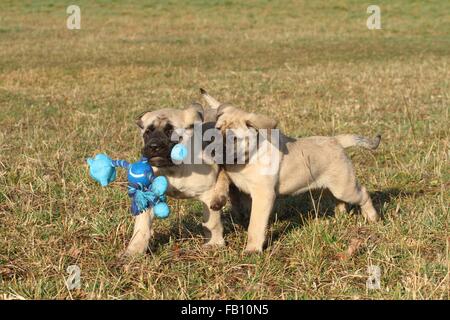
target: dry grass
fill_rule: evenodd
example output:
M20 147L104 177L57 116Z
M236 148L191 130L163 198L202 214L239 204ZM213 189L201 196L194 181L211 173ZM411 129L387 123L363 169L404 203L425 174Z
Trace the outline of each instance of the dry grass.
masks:
M98 1L77 1L82 11L82 31L66 30L65 1L10 1L0 3L0 297L77 299L160 298L341 299L449 299L449 179L450 26L448 1L408 2L377 1L382 10L382 30L370 31L365 27L367 3L356 1L305 1L300 3L288 1L165 1L163 5L153 1ZM283 130L292 135L331 135L337 133L383 134L382 147L376 152L349 150L360 178L372 193L375 204L384 215L384 222L367 226L358 215L346 214L328 217L331 210L326 198L313 206L308 195L284 201L275 213L267 250L260 256L242 256L246 233L225 214L227 248L205 252L202 247L199 202L171 200L174 216L156 224L156 235L149 255L124 263L116 258L131 237L132 227L128 199L122 182L102 190L88 178L84 159L102 150L117 158L134 159L138 154L140 141L132 120L140 111L167 106L181 106L197 98L200 85L217 95L246 109L270 114L279 119ZM75 263L82 269L82 290L68 291L65 286L66 268ZM366 290L367 266L378 265L382 269L381 290Z

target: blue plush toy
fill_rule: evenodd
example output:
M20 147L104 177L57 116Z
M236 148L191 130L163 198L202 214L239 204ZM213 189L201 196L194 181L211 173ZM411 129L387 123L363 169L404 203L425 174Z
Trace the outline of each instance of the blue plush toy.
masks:
M88 158L87 162L89 166L89 172L92 178L97 181L104 187L116 179L116 167L122 167L127 169L128 185L128 195L132 198L131 211L133 215L138 215L149 208L153 206L153 212L155 216L162 219L168 217L170 213L169 207L167 206L165 192L167 191L168 183L167 179L163 176L155 176L151 166L148 162L146 158L142 158L137 162L131 164L124 160L113 160L105 154L99 154L92 158ZM179 161L184 159L188 153L185 145L179 144L175 146L177 151L172 151L172 158Z
M185 145L181 144L177 144L172 148L171 152L171 156L172 160L177 161L175 162L180 162L186 158L188 154L188 151Z

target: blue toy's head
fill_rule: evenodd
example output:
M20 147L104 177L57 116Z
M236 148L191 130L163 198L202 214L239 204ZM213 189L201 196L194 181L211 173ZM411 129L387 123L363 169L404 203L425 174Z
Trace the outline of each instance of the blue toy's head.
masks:
M142 160L129 165L128 173L128 175L127 173L129 183L132 183L141 184L146 187L148 187L154 174L151 166L148 162L147 160Z
M99 182L102 186L106 186L110 183L114 181L116 177L116 169L113 167L111 158L104 154L98 154L93 158L87 158L87 162L89 166L89 172L92 178Z

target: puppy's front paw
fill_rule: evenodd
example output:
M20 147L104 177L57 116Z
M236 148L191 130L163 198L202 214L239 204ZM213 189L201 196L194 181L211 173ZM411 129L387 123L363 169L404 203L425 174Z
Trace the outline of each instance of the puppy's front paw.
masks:
M252 244L247 244L247 245L244 251L244 254L257 254L262 253L262 246L260 246Z
M377 212L373 211L375 212L363 212L363 216L368 220L366 221L373 223L378 221L382 218L380 216Z
M227 201L227 196L225 195L218 195L214 197L210 204L210 209L217 211L221 210L225 205Z
M127 257L132 257L140 255L145 254L146 251L148 247L148 241L144 242L136 243L131 243L123 253L122 256Z
M116 255L115 264L117 266L123 266L129 263L135 259L133 258L139 257L139 254L137 253L132 253L127 251L129 250L125 250Z
M203 246L206 249L210 249L219 248L225 246L225 242L224 239L218 239L214 240L210 239L210 240L206 242Z

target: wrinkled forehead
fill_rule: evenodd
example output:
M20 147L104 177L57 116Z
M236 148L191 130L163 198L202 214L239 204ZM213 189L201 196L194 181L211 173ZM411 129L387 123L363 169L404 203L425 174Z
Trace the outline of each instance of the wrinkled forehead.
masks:
M152 125L156 127L164 127L167 123L171 123L174 127L183 127L183 115L182 110L172 109L163 109L159 110L145 113L141 118L142 124L144 128L148 127L148 126Z

